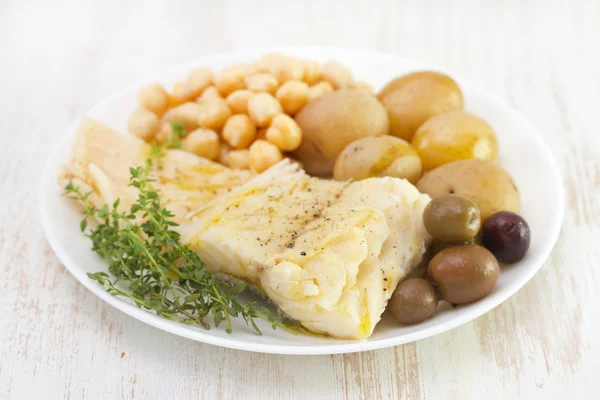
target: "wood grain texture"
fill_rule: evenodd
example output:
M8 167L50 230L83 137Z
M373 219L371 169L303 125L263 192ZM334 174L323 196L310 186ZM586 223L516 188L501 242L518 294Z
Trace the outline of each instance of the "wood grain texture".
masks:
M598 119L600 100L600 2L567 0L483 2L471 1L265 1L163 1L3 1L0 9L0 399L311 399L435 399L600 398L600 317L598 313L600 276L600 139ZM154 69L213 53L250 47L309 45L314 44L379 50L423 60L469 79L505 99L538 127L559 161L568 192L568 207L559 243L541 271L512 298L488 314L447 333L404 346L359 354L305 357L254 354L210 346L173 336L145 325L104 304L73 279L49 249L38 222L36 192L43 163L61 131L103 97Z

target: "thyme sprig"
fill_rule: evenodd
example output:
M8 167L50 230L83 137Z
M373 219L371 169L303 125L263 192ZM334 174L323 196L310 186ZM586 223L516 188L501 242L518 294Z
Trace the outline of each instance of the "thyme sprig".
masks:
M152 154L143 166L130 169L130 185L138 189L138 197L128 211L119 211L119 198L110 206L106 204L97 209L89 200L90 193L82 193L79 187L70 182L65 186L65 194L83 205L84 218L80 224L81 231L92 240L92 250L108 262L108 270L112 276L103 271L87 274L90 278L103 285L110 294L127 298L133 301L138 307L153 311L161 317L187 324L198 324L209 330L209 325L204 319L211 314L217 327L225 320L227 334L232 332L231 318L241 317L260 334L260 330L255 322L256 317L269 322L274 329L278 327L297 334L302 329L285 324L267 308L257 306L255 302L242 302L239 295L247 288L244 283L234 284L217 280L211 272L204 269L204 264L195 252L180 241L180 235L171 228L179 225L172 219L174 215L160 204L160 193L151 185L154 181L150 175L153 168L162 168L162 161L166 147L173 147L186 133L181 129L173 129L177 136L172 143L154 144ZM92 227L90 221L100 221Z

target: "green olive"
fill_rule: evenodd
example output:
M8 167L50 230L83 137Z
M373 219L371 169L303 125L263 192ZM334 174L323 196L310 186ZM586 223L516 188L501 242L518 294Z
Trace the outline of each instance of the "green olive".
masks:
M491 252L481 246L471 244L452 247L440 251L431 261L428 268L428 275L437 285L441 299L454 304L464 304L476 301L486 296L493 288L497 280L500 271L498 262Z
M417 278L413 278L404 280L399 284L391 298L389 306L390 311L397 321L404 324L411 324L421 322L431 317L436 310L438 302L437 291L431 282L425 279Z
M423 218L425 227L433 238L445 243L467 242L473 239L479 231L481 224L480 212L476 204L470 200L456 195L443 195L432 200L424 210Z

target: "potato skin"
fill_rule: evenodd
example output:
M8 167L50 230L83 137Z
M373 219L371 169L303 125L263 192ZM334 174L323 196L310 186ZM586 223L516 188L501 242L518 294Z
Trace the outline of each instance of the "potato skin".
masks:
M373 177L389 176L406 179L414 184L420 178L422 171L421 161L416 150L407 141L388 135L363 138L349 144L337 158L334 168L334 179L342 181L350 179L358 180Z
M509 174L497 164L491 161L472 159L452 162L441 166L426 173L417 183L417 189L433 198L446 194L454 194L465 197L475 202L480 211L482 222L497 211L511 211L519 214L521 206L519 191Z
M491 126L483 119L473 114L460 110L454 110L435 115L428 120L418 129L411 142L418 151L422 161L424 170L427 171L449 162L465 159L495 160L498 156L498 145L495 133Z
M367 136L379 136L387 134L389 129L388 117L384 108L374 96L357 89L343 89L325 95L309 103L296 115L295 119L303 134L303 141L299 148L293 152L291 156L302 162L308 173L318 175L327 175L332 173L335 160L345 147L352 142Z
M432 71L420 71L401 76L388 83L379 93L378 97L387 111L390 123L390 135L396 136L405 140L410 141L417 130L426 120L438 113L463 108L463 96L458 84L450 77L441 73Z

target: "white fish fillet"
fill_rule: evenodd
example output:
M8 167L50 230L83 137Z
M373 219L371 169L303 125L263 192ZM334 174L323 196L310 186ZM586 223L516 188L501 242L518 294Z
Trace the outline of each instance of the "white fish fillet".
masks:
M256 287L286 315L298 321L311 331L349 339L364 339L371 335L395 287L419 262L430 239L423 226L422 213L430 199L405 180L393 178L374 178L348 183L311 178L296 166L284 161L250 180L248 173L233 170L182 151L168 149L163 170L155 172L155 185L161 193L161 202L174 213L182 238L218 276L242 280ZM59 180L63 185L70 179L84 191L92 190L91 200L97 207L120 198L120 207L127 210L137 197L137 191L129 186L129 168L142 165L150 153L149 145L132 136L120 135L108 127L92 120L84 120L79 130L72 162L64 168Z
M422 212L430 199L405 180L393 178L373 178L351 183L336 182L309 177L296 166L284 161L214 202L189 215L191 220L178 227L183 239L213 271L253 284L276 304L283 313L298 321L309 330L341 338L364 339L371 335L396 285L420 262L429 239L422 222Z
M129 187L130 167L143 166L151 151L151 146L140 139L131 135L121 135L111 128L92 119L84 119L78 129L76 141L71 162L63 168L59 181L63 187L70 179L85 193L93 191L89 199L97 208L105 204L111 204L119 197L121 210L128 210L137 198L137 189ZM225 193L247 181L252 175L246 171L235 171L208 160L180 150L167 150L163 162L163 168L152 173L152 177L157 180L153 184L161 193L162 204L175 214L175 220L180 223L187 213L211 201L214 197Z

